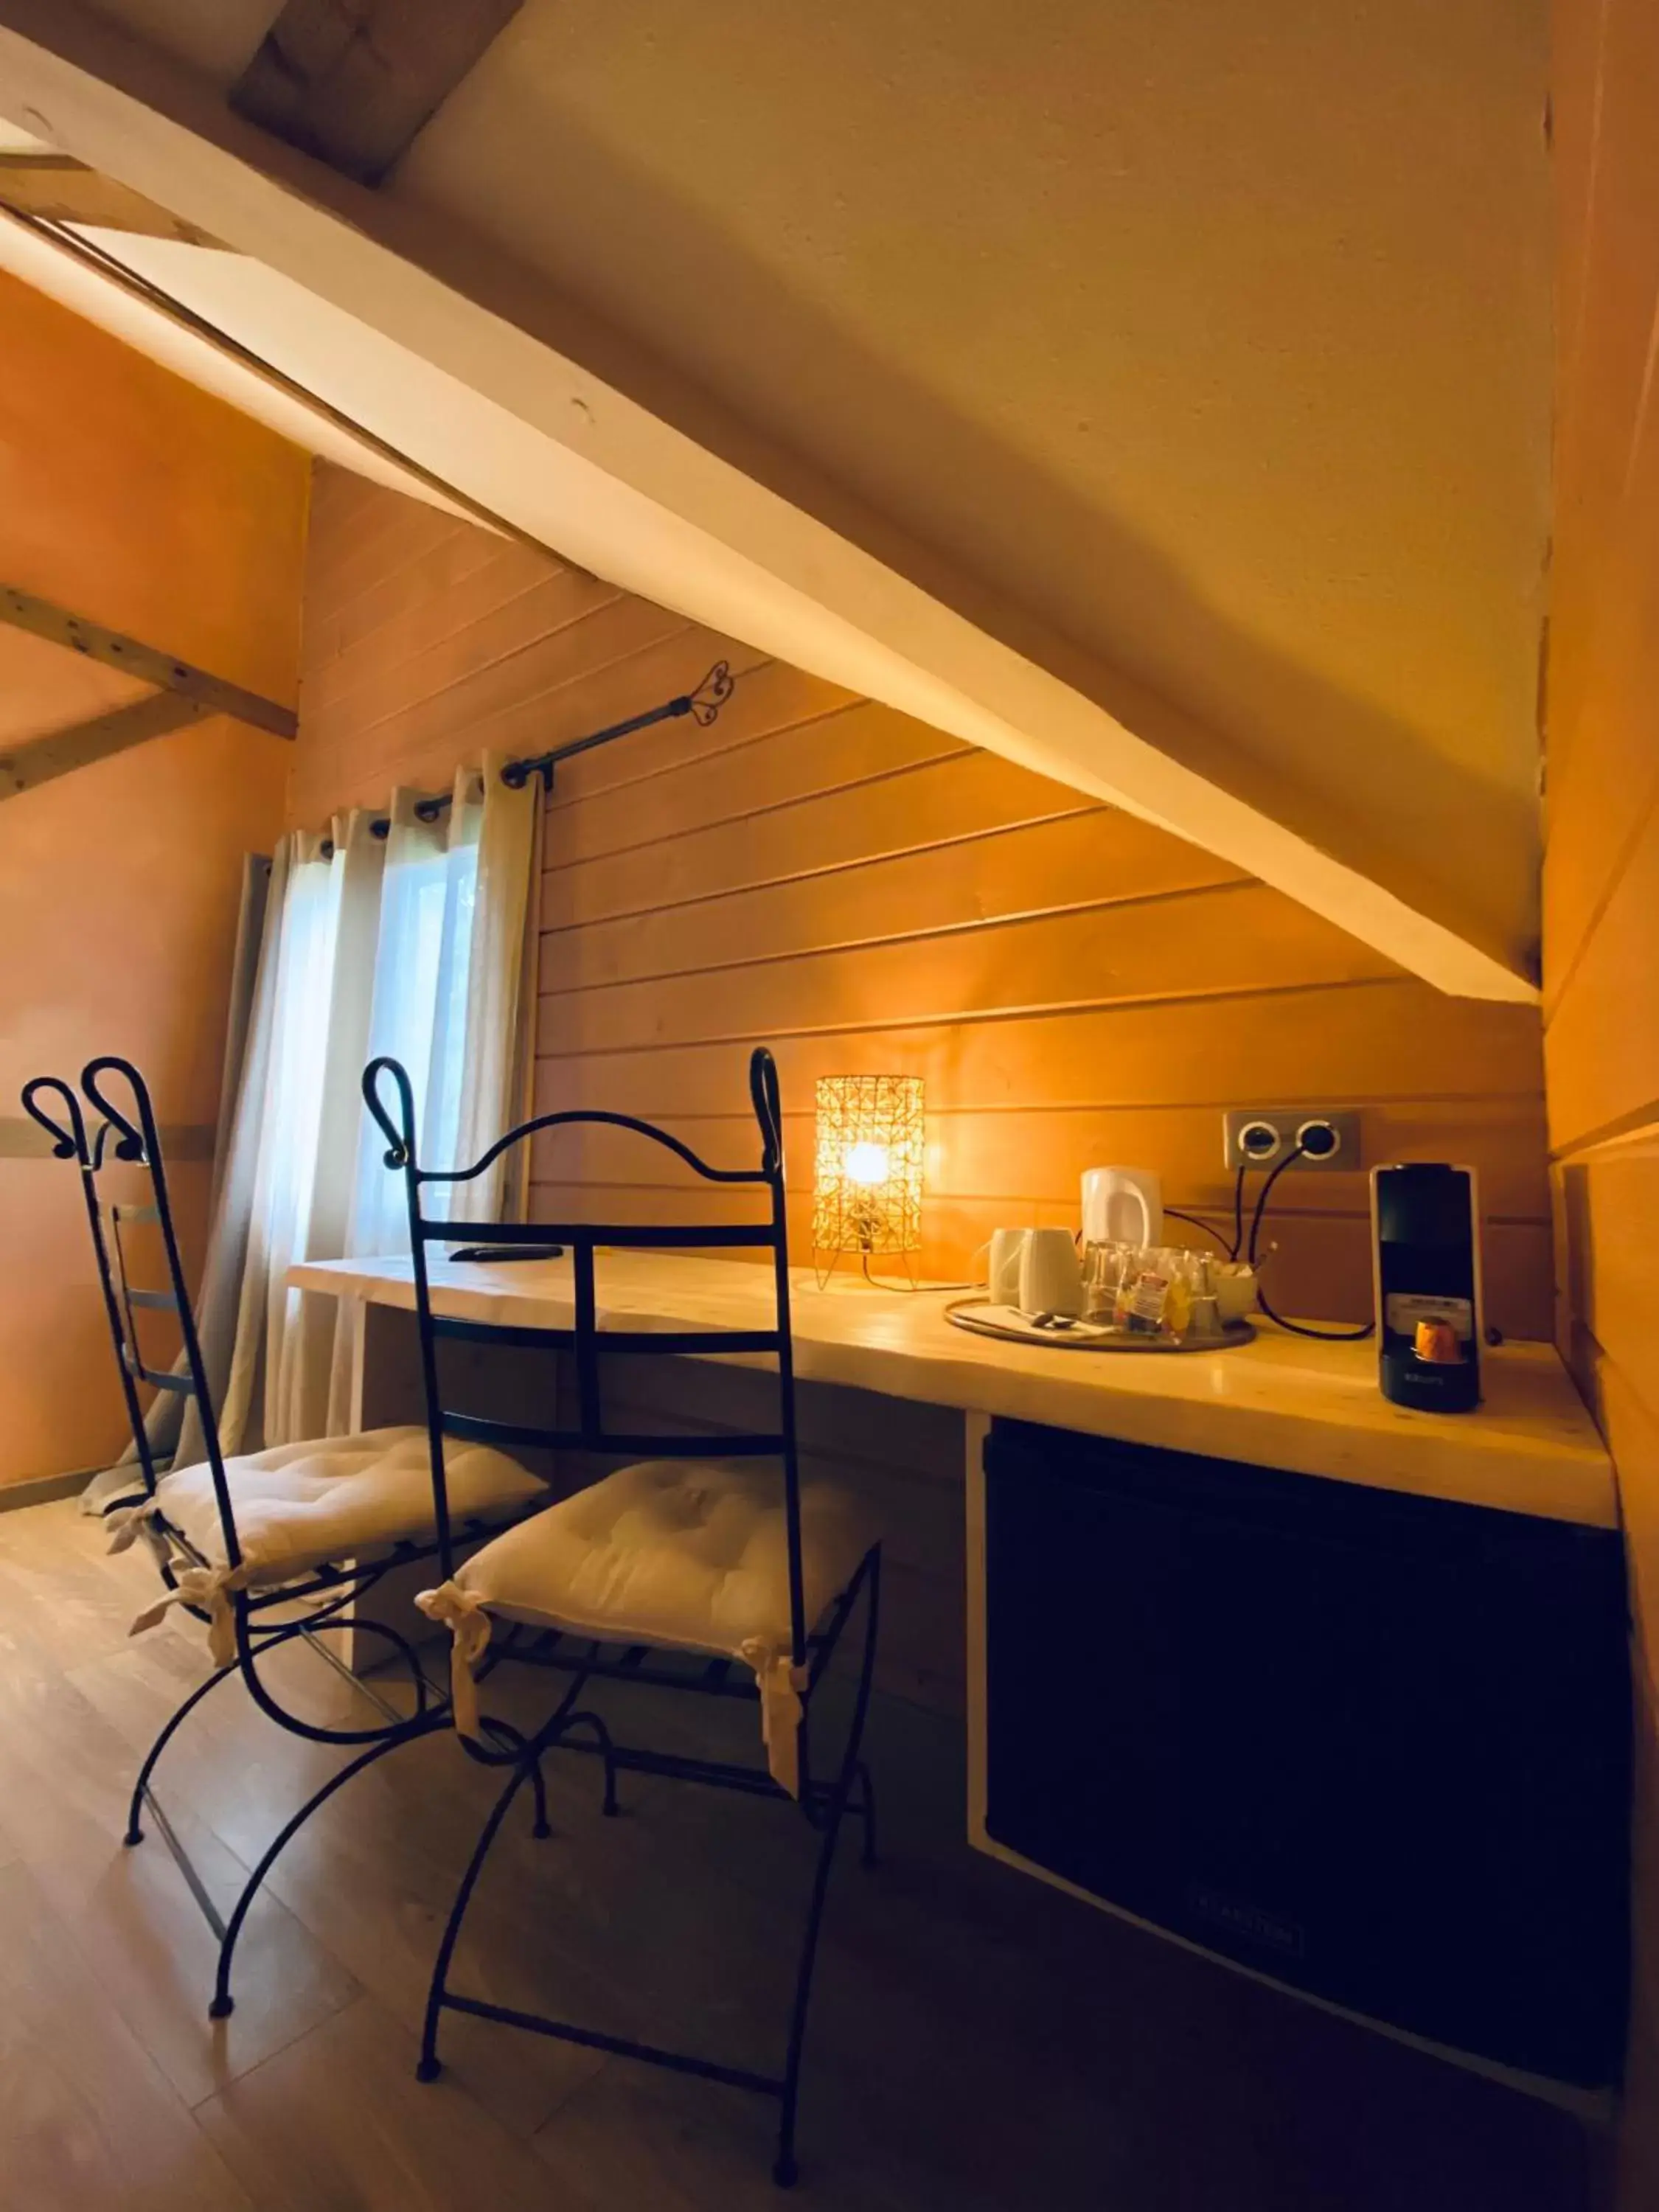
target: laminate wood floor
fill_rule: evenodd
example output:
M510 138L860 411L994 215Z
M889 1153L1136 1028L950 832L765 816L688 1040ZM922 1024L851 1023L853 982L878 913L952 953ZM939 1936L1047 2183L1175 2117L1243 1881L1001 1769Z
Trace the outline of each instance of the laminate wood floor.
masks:
M128 1640L127 1621L154 1592L147 1559L103 1557L104 1533L64 1502L0 1515L0 2212L777 2212L768 2174L772 2107L759 2099L448 2014L440 2083L412 2079L421 2007L436 1935L493 1786L444 1736L406 1747L346 1786L295 1841L249 1919L228 2021L206 2019L214 1945L160 1839L123 1849L125 1799L142 1748L206 1662L182 1627ZM1596 2148L1572 2119L1247 1984L975 1856L962 1841L959 1729L890 1698L872 1721L884 1856L870 1873L847 1850L836 1873L808 2051L799 2202L841 2212L1584 2212ZM778 1805L633 1779L623 1819L599 1820L595 1762L569 1755L549 1770L555 1837L537 1843L516 1810L466 1929L457 1986L772 2069L811 1840ZM160 1769L161 1796L213 1894L224 1902L289 1809L340 1757L280 1733L228 1682L186 1724ZM665 1741L709 1722L705 1700L662 1700L635 1688L605 1699L626 1735ZM289 1681L320 1713L343 1711L357 1696L303 1650L289 1656ZM750 1707L712 1717L745 1757Z

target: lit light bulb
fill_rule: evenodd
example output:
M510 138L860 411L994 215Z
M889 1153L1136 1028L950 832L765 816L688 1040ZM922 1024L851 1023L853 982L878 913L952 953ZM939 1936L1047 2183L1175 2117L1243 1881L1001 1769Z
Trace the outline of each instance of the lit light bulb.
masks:
M844 1157L844 1172L848 1181L861 1187L873 1187L886 1183L890 1175L890 1147L878 1143L866 1140L854 1143L848 1148Z

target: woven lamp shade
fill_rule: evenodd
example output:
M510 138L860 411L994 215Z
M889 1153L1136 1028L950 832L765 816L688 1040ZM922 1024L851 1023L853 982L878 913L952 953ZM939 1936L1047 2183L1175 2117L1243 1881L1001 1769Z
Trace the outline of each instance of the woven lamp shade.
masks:
M817 1129L813 1244L819 1252L895 1255L920 1249L924 1146L924 1085L922 1078L890 1074L821 1077L817 1083Z

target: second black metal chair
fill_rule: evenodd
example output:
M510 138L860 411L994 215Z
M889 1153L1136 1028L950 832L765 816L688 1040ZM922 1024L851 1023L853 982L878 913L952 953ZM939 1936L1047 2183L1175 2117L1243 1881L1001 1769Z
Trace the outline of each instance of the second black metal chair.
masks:
M371 1062L363 1091L405 1186L433 1480L441 1494L446 1454L454 1440L619 1456L630 1462L488 1543L458 1569L439 1516L442 1584L417 1601L454 1634L453 1692L458 1738L472 1758L508 1771L456 1894L433 1975L419 2066L422 2080L436 2076L441 2014L458 2011L775 2097L781 2106L774 2178L786 2186L796 2179L795 2122L808 2004L829 1878L844 1816L862 1818L866 1858L873 1854L873 1800L860 1753L877 1644L880 1551L857 1501L835 1484L803 1482L797 1437L781 1105L775 1065L763 1048L752 1055L749 1080L761 1152L756 1168L717 1169L661 1127L625 1115L595 1111L545 1114L513 1130L469 1168L438 1171L418 1163L412 1087L396 1060ZM820 1837L780 2071L768 2075L461 1994L450 1983L457 1940L477 1881L512 1802L524 1786L539 1787L541 1758L559 1747L599 1752L605 1764L605 1810L615 1809L617 1771L660 1775L792 1801ZM477 1237L477 1225L429 1214L427 1195L473 1180L510 1149L572 1125L620 1130L673 1154L704 1183L753 1194L765 1218L659 1224L546 1222L492 1230L502 1244L556 1243L568 1247L568 1319L544 1328L506 1325L439 1310L429 1255ZM776 1418L749 1433L641 1433L606 1423L602 1367L686 1356L761 1358L775 1364ZM602 1309L597 1261L603 1252L753 1252L769 1265L728 1273L750 1278L760 1317L742 1326L633 1327ZM759 1703L765 1764L738 1764L617 1742L597 1717L575 1709L583 1691L608 1678ZM550 1354L541 1395L556 1413L562 1358L574 1379L575 1421L507 1422L464 1409L445 1379L441 1347L453 1342ZM472 1676L499 1626L488 1664L516 1660L570 1675L544 1725L511 1747L478 1716ZM845 1743L826 1775L813 1772L808 1719L838 1644L861 1600L866 1612Z

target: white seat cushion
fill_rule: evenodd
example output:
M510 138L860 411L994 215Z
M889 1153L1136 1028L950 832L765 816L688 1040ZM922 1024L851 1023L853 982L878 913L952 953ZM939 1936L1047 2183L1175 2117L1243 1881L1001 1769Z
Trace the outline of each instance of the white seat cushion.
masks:
M774 1773L793 1788L794 1728L802 1681L790 1677L791 1626L783 1479L768 1462L659 1460L630 1464L484 1544L442 1590L422 1595L424 1608L458 1631L458 1649L478 1614L609 1640L683 1648L743 1659L760 1680ZM850 1582L876 1534L858 1501L836 1485L814 1482L801 1489L802 1559L805 1620L813 1626ZM458 1674L458 1715L472 1710L465 1685ZM476 1636L462 1658L478 1656Z
M428 1443L425 1429L402 1425L348 1437L280 1446L225 1462L248 1588L283 1581L329 1561L371 1554L401 1541L429 1542L436 1534ZM457 1530L467 1519L496 1521L545 1492L545 1486L507 1455L482 1444L447 1439L445 1462L451 1522ZM204 1462L167 1475L157 1486L154 1514L214 1567L225 1565L225 1547L210 1468Z
M457 1584L499 1618L621 1641L652 1644L735 1656L757 1638L772 1649L787 1650L791 1634L783 1484L776 1468L742 1462L659 1460L629 1465L483 1545L457 1572ZM872 1538L865 1517L848 1492L831 1484L801 1487L802 1552L806 1620L813 1625L850 1579Z

